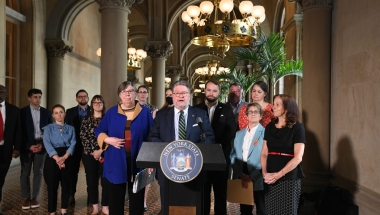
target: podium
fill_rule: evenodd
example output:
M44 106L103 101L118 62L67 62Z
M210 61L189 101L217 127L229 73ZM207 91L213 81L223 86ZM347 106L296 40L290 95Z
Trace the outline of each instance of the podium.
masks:
M160 186L160 189L164 188L163 192L164 194L162 201L163 201L162 215L203 215L204 199L203 194L204 196L203 188L205 177L203 172L208 170L219 171L224 171L226 164L222 148L220 144L196 144L202 153L203 159L203 165L201 173L193 180L185 183L177 183L170 180L161 173L164 178L163 181L163 186ZM136 164L138 168L155 168L159 171L161 171L160 160L161 153L168 143L162 142L144 142L137 157ZM204 195L209 195L208 193Z

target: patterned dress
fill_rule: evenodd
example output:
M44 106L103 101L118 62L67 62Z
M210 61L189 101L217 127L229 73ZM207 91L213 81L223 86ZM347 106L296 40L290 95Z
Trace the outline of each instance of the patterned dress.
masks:
M268 103L268 104L263 110L263 115L261 121L260 119L260 124L265 128L270 121L271 123L272 118L274 118L273 111L273 105ZM248 126L249 123L248 120L246 113L246 109L247 105L243 106L239 114L238 119L239 130L240 130Z
M144 106L148 108L150 111L152 115L154 111L154 110L158 110L159 109L155 106L151 104L147 103L141 105Z

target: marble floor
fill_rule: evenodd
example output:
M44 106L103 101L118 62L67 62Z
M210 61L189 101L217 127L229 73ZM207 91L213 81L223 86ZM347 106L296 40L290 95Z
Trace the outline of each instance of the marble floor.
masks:
M6 178L5 184L3 188L3 202L2 200L3 214L6 215L15 215L28 214L32 215L43 214L48 214L47 209L47 197L46 184L43 182L40 195L38 200L39 200L41 207L36 209L22 210L21 205L23 199L21 198L20 179L20 165L15 166L11 167ZM87 196L85 176L84 169L82 165L81 167L77 186L76 201L75 207L68 207L68 214L83 215L92 213L92 207L86 207L87 200ZM159 191L157 182L154 182L149 190L148 195L147 202L149 209L145 214L148 215L155 215L159 213L160 209L160 204ZM239 205L237 204L228 203L228 214L234 215L239 214ZM129 214L128 211L128 202L126 202L125 207L125 214ZM58 200L58 208L60 208L60 197ZM212 210L210 214L215 214ZM213 208L213 205L210 206Z

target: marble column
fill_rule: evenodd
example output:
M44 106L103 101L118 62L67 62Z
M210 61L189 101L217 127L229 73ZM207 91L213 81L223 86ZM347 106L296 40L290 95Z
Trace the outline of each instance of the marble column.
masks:
M252 75L253 73L253 65L249 64L247 66L248 71L248 75ZM250 89L247 94L248 94L247 97L248 97L247 101L251 103L252 101L252 90Z
M332 18L333 0L327 0L311 1L307 0L298 0L302 7L303 17L303 34L302 53L304 64L302 91L302 112L303 120L306 130L306 140L307 144L302 164L307 176L303 183L303 187L323 187L329 173L330 165L330 131L331 83L331 34Z
M303 15L300 10L302 9L300 7L298 3L297 12L298 13L294 14L294 19L296 27L296 59L302 59L302 54L303 34ZM298 76L296 76L295 91L296 95L295 96L297 103L300 109L302 109L302 78Z
M130 8L135 1L136 0L95 0L100 5L99 10L101 14L101 47L102 51L101 62L101 93L108 107L115 105L119 101L119 97L117 95L117 88L122 81L127 81L128 77L127 72L127 56L128 40L128 15L130 12Z
M175 65L173 66L166 66L166 76L171 78L171 83L170 85L172 86L174 82L178 81L179 79L180 81L180 77L183 73L183 67L180 65Z
M63 96L64 92L63 83L64 78L63 77L63 65L64 55L68 52L72 52L73 47L66 41L62 40L45 40L45 45L47 53L48 61L48 75L47 106L48 110L56 104L63 104Z
M150 95L151 97L151 103L158 107L162 107L164 103L165 93L165 62L167 57L171 55L173 51L173 47L170 41L147 41L144 46L144 48L147 53L147 55L151 57L152 63L152 90Z

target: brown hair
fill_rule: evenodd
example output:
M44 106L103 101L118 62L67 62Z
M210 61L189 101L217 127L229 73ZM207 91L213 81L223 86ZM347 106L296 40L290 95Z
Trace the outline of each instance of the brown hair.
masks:
M293 99L290 95L284 94L277 94L279 95L275 95L273 99L277 98L278 97L282 100L284 111L286 111L285 120L286 124L285 126L289 128L292 128L292 126L301 120L300 112L297 104L294 98ZM278 123L278 117L275 117L271 122Z
M100 95L94 95L92 99L91 98L90 112L93 118L94 116L94 112L93 103L96 99L100 100L103 104L103 108L101 112L102 114L102 118L105 114L106 106L105 107L105 102L102 96Z
M166 102L166 94L165 96L165 102L163 106L158 110L161 110L166 108L170 105ZM171 90L173 93L173 89L169 87L170 88L166 88L165 91L165 93L167 92L166 91Z
M52 109L52 113L53 113L55 108L62 108L65 113L65 109L64 106L60 105L62 104L57 104L53 106Z
M220 85L218 81L211 79L212 80L208 80L205 85L205 88L207 88L208 83L212 83L216 85L217 86L218 86L220 92L221 88L220 90Z

